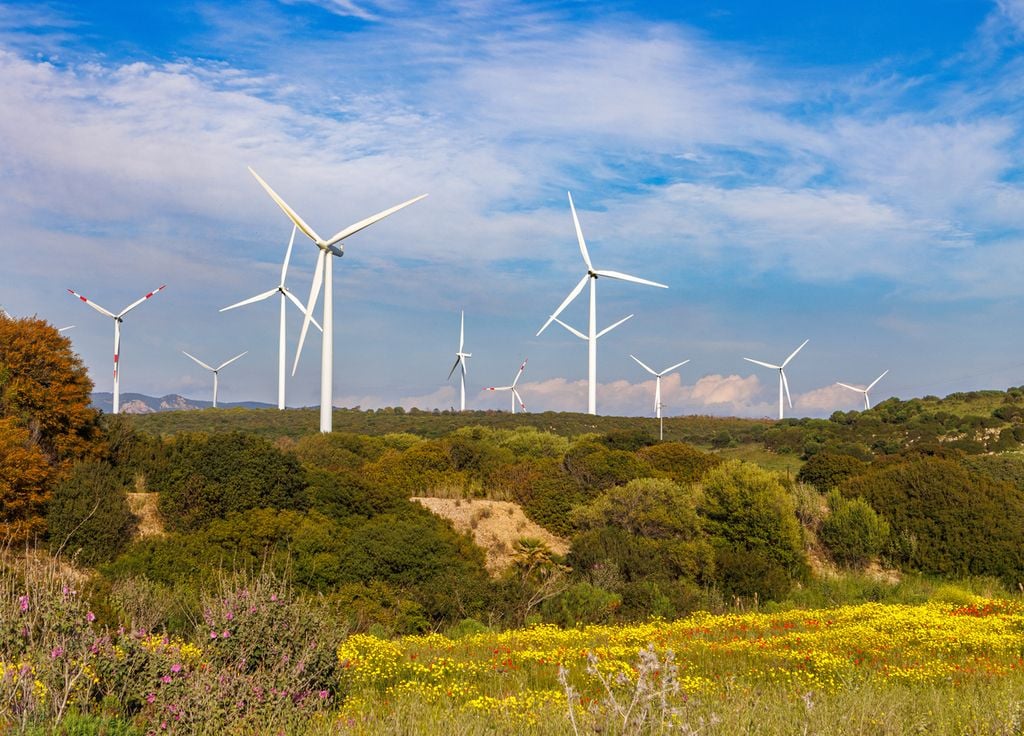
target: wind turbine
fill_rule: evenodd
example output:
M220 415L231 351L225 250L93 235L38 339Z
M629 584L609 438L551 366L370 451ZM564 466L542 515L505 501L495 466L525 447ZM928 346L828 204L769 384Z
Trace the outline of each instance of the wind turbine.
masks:
M516 388L517 383L525 369L528 359L527 357L522 363L511 385L502 387L489 387L483 390L494 391L503 391L507 390L511 392L512 400L511 404L512 408L512 414L516 414L516 406L517 402L524 412L526 407Z
M676 364L659 372L655 371L631 354L630 357L650 374L656 377L655 404L656 418L659 418L660 428L659 439L663 441L663 424L661 394L661 380L663 376L688 363L689 359Z
M160 287L142 297L125 308L119 313L115 314L70 289L66 290L71 294L100 313L114 320L114 343L113 366L113 414L119 414L119 363L121 324L126 314L165 288L166 284Z
M280 281L277 287L242 301L221 309L220 313L239 307L264 300L276 294L280 295L279 321L278 392L278 410L285 410L286 341L286 301L290 299L304 315L307 311L301 302L285 285L286 276L296 233L298 227L294 225L281 271ZM322 332L321 325L313 318L312 323Z
M58 333L62 333L75 328L75 325L71 325L57 329Z
M204 368L212 372L214 380L213 389L213 408L217 408L218 385L219 371L231 363L245 355L248 351L239 354L221 364L215 368L208 365L194 356L185 351L182 351L185 355Z
M586 273L561 304L538 331L537 337L550 325L552 321L556 321L565 328L588 343L588 413L596 414L597 360L597 340L633 316L631 315L598 332L596 325L596 283L599 276L667 289L666 285L632 276L621 272L595 269L591 261L571 195L567 193L580 250L586 269ZM561 313L582 291L589 281L590 286L589 299L589 328L587 336L557 319Z
M427 196L424 194L392 207L348 226L327 239L321 237L249 166L250 172L269 195L299 230L312 240L318 249L318 255L292 373L295 374L305 338L322 286L324 290L324 306L321 369L320 432L332 432L333 388L333 261L330 256L341 257L344 253L343 241L354 234Z
M791 409L793 406L786 377L784 371L785 366L792 360L809 341L809 339L803 342L798 348L791 353L781 365L776 365L748 358L744 358L746 361L779 371L779 419L784 419L783 389Z
M888 368L870 384L865 388L857 387L840 382L837 382L837 384L846 388L863 394L865 410L871 409L868 393L888 372Z
M466 360L473 354L464 352L464 309L461 314L459 349L456 354L456 359L450 372L447 380L451 380L450 379L455 370L461 366L460 387L460 411L465 412L465 382L467 371L467 365Z

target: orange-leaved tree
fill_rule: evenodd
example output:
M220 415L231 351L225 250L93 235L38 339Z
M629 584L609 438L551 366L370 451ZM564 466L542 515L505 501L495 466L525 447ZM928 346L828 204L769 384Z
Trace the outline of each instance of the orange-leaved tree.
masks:
M0 313L0 541L23 541L40 533L45 525L45 505L51 484L74 459L90 456L99 451L101 438L98 412L89 406L92 383L79 357L72 352L70 342L48 323L36 318L12 319Z

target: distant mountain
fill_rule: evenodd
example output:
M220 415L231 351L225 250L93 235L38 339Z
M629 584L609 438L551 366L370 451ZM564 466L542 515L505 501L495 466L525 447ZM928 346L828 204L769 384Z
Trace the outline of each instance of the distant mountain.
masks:
M136 393L121 393L120 412L130 414L146 414L173 411L194 410L212 407L212 402L189 399L177 394L170 394L158 398ZM113 395L109 392L93 392L91 396L91 406L101 410L106 413L111 413L113 408ZM266 403L249 401L232 403L228 402L219 402L218 408L271 408L277 405Z

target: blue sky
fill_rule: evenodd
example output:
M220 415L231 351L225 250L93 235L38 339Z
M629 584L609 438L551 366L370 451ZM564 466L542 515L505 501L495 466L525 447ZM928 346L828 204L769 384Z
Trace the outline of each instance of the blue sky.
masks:
M121 390L208 397L210 382L180 351L214 362L250 350L222 376L221 398L273 401L276 394L276 307L271 302L221 315L218 308L274 286L290 225L245 170L252 165L318 230L328 232L425 191L432 196L351 239L336 269L335 405L449 407L458 387L443 382L457 346L459 309L466 309L471 408L506 407L505 397L479 393L482 386L507 384L528 355L521 392L530 410L586 408L586 346L558 327L533 335L583 273L565 193L571 189L595 264L668 283L669 291L601 280L598 307L602 327L632 312L636 317L600 341L598 406L601 413L650 414L654 386L627 355L658 367L692 359L663 385L666 413L773 414L776 378L741 360L744 355L774 363L811 338L788 372L798 415L822 415L859 406L859 398L833 382L866 383L888 368L872 399L1024 384L1024 170L1022 166L1024 1L821 2L555 3L260 0L256 2L74 3L8 2L0 5L0 249L0 305L78 327L69 334L101 390L109 390L111 325L65 293L70 287L115 310L166 281L169 288L125 319ZM312 340L289 390L290 405L317 402L319 339ZM297 241L289 285L305 299L315 253L312 243ZM565 312L571 324L585 326L585 298Z

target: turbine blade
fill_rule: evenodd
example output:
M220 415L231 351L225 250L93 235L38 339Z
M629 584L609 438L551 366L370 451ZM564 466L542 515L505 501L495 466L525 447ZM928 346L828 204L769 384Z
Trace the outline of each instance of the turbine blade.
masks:
M602 270L598 270L594 272L599 276L619 280L662 288L668 288L668 286L660 283L640 278L616 271Z
M223 312L253 303L264 300L278 292L278 288L275 288L262 293L244 300L221 309L218 311Z
M68 292L95 310L104 315L116 319L116 315L97 304L91 301L85 297L70 289L67 289Z
M888 368L864 390L868 391L872 388L888 373Z
M287 249L281 272L280 287L284 288L287 272L297 230L297 226L293 224L293 228Z
M151 298L165 288L166 288L166 283L137 300L120 312L117 316L119 318L124 316L143 302Z
M464 310L462 310L460 320L460 333L459 352L462 353L464 346Z
M506 386L504 387L488 387L481 390L497 391L512 390L513 386Z
M788 403L791 409L793 405L788 384L784 371L780 368L780 374L781 378L785 391Z
M461 361L461 357L457 357L448 375L447 380L450 380L456 369Z
M306 308L298 298L289 290L285 287L283 287L283 292L288 299L299 308L301 313L306 314ZM309 319L313 325L322 333L324 328L317 322L314 316Z
M841 382L837 382L838 385L857 392L863 393L867 390L861 388L846 384Z
M684 365L690 362L690 359L687 359L670 367L665 369L658 375L663 375L667 374Z
M583 259L587 267L588 271L593 270L592 264L578 218L570 192L568 195L572 216L579 245Z
M771 364L757 360L744 357L743 359L749 362L754 363L761 366L776 370L780 370L781 366Z
M510 388L514 388L518 382L526 367L528 360L528 358L523 361L516 375L512 385Z
M225 362L218 366L216 370L219 371L231 363L237 360L245 355L249 351L245 351L237 355Z
M538 337L579 294L583 289L590 277L588 272L583 277L557 309L552 314L536 334Z
M185 355L201 366L207 369L207 370L214 371L215 369L205 363L189 353L185 351L182 351Z
M294 224L300 230L309 238L319 245L323 242L317 233L303 221L301 217L250 167L247 167L250 172L269 195L278 205Z
M809 339L807 339L795 350L791 353L783 363L781 367L784 368L800 351L809 341Z
M658 374L652 369L633 355L630 353L630 357L648 372L652 375L657 376Z
M410 205L428 196L427 194L422 194L414 198L380 212L345 228L334 235L326 243L327 246L331 246L373 224Z
M526 411L525 405L520 395L517 390L513 386L512 391L513 395L518 402L522 411Z
M581 339L586 340L589 338L581 332L572 327L559 319L555 318L554 321L556 322L564 328Z
M595 338L599 338L603 336L630 319L635 315L631 314L613 324L607 327L596 334Z
M304 310L304 318L291 375L295 375L310 322L318 299L324 276L325 260L329 256L326 250L318 249L318 254L308 302Z

